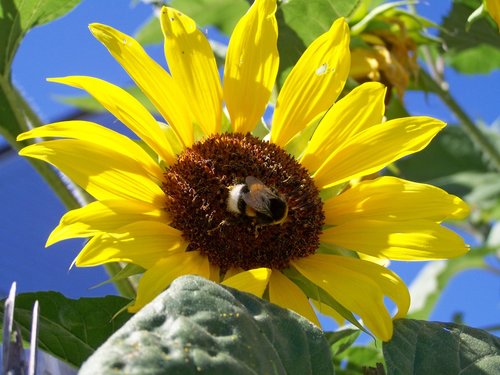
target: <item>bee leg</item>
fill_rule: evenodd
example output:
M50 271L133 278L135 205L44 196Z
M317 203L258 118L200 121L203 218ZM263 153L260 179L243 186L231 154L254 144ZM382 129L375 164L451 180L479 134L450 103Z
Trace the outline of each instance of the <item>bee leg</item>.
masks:
M212 233L220 229L221 226L224 225L228 224L228 221L224 220L223 221L219 223L216 227L211 229L207 231L208 235L212 235Z
M254 232L255 238L258 238L260 228L264 226L265 225L259 224L255 224Z

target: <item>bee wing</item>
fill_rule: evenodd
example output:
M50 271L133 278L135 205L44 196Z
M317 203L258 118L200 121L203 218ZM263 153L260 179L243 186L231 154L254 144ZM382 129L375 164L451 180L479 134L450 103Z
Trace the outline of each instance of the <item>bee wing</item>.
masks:
M250 207L257 212L272 218L272 213L270 209L270 199L276 197L272 192L264 190L260 190L258 193L254 193L250 192L243 195L242 197L245 203Z
M248 206L255 210L255 211L272 218L272 213L270 209L270 200L277 197L275 193L274 193L258 179L252 176L248 176L245 180L246 185L248 186L249 192L243 195L243 199Z
M265 187L265 184L261 181L255 177L251 176L247 176L245 179L245 183L249 188L251 190L253 186L257 186L260 185L264 187Z

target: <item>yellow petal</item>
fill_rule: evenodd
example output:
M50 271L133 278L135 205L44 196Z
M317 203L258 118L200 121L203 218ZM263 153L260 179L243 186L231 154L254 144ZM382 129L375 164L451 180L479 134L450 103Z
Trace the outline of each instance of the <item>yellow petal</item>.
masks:
M174 79L183 90L189 101L193 116L206 135L220 133L221 125L222 101L222 91L216 63L211 47L202 32L198 30L194 21L183 13L171 8L163 7L161 14L161 20L162 30L165 37L165 53L170 71Z
M164 209L152 205L144 202L128 200L107 200L93 202L84 207L69 211L62 217L59 224L52 232L48 238L46 247L65 239L79 237L89 237L103 232L108 233L118 233L119 228L131 223L139 221L154 221L168 223L169 219Z
M134 305L128 308L129 312L137 312L165 289L177 278L184 275L197 275L208 278L210 273L208 258L204 256L200 255L198 251L192 251L174 254L159 260L156 264L145 272L139 282L136 299Z
M276 76L279 64L279 57L277 47L277 23L275 18L276 6L276 0L256 0L247 13L240 19L233 32L230 40L226 57L224 76L224 99L231 119L233 130L240 133L245 133L253 130L263 114L269 100Z
M389 259L383 258L379 258L363 253L357 253L358 257L362 260L371 262L379 265L385 267L389 267L389 266L391 262Z
M324 161L329 156L344 143L362 131L374 125L381 123L385 109L384 101L386 89L382 84L375 82L370 82L358 86L343 98L334 104L321 120L308 145L301 160L301 164L305 166L310 172L316 171Z
M98 200L111 199L127 199L138 200L153 204L160 204L165 198L163 191L148 175L143 165L137 162L133 157L126 155L104 146L100 146L93 142L70 139L43 142L27 146L20 151L18 155L31 157L45 161L55 166L77 184Z
M226 279L221 284L249 293L261 298L267 286L269 279L271 275L271 270L267 268L259 268L257 269L253 269L236 274L236 275Z
M81 251L75 260L75 264L80 267L88 267L113 262L124 262L133 263L147 269L153 266L158 260L166 257L170 254L182 252L186 249L187 243L182 237L182 233L166 224L161 222L143 221L139 221L122 227L115 230L113 234L100 234L91 239Z
M177 83L160 65L150 58L137 41L132 37L105 25L94 23L89 26L92 33L109 51L112 55L128 73L137 85L155 106L172 128L185 147L191 146L193 142L193 128L190 108L186 97Z
M347 257L341 257L339 264L343 267L349 268L354 272L359 272L375 280L382 290L382 292L396 304L397 308L397 312L393 318L396 319L405 317L408 312L410 305L410 294L408 289L403 280L396 274L387 268L375 263Z
M319 327L321 326L319 321L307 297L299 287L280 272L274 269L269 280L269 298L271 302L287 309L294 311L312 322Z
M342 90L348 76L350 64L349 43L349 28L344 19L340 18L334 22L330 30L317 38L306 50L288 76L278 97L271 130L271 142L283 147L297 133L303 129L319 114L327 110L335 101Z
M406 261L419 260L432 260L452 258L465 254L468 249L461 237L453 231L434 222L421 220L400 222L396 221L383 221L366 219L347 222L341 225L324 230L321 236L321 242L333 244L355 251L381 258Z
M172 164L176 160L176 156L158 123L150 113L131 95L119 87L97 78L81 76L70 76L61 78L52 78L48 80L85 90L118 119L122 122L139 137L168 164Z
M446 124L438 120L427 117L409 117L389 121L382 124L370 127L348 141L340 148L334 151L315 173L313 177L317 187L322 188L327 188L355 178L377 172L394 161L421 150L427 146L432 139Z
M392 335L392 320L384 304L384 294L393 299L394 297L400 311L406 310L409 303L409 295L404 283L391 272L384 268L375 264L352 258L323 254L317 254L293 261L292 265L304 276L327 292L349 310L357 314L363 319L363 323L378 337L385 341L389 340ZM396 291L404 295L394 295Z
M142 164L152 177L159 181L163 180L163 171L153 159L135 142L123 135L94 123L86 121L63 121L39 127L21 134L17 138L18 141L34 138L52 137L63 138L73 138L95 143L98 145L104 145L112 149L125 155L133 156L135 160Z
M366 219L406 221L420 219L440 222L448 218L464 218L469 212L468 206L459 198L431 185L412 182L397 178L387 176L372 180L360 182L341 194L325 202L323 208L325 215L325 224L330 225L337 225L354 220Z

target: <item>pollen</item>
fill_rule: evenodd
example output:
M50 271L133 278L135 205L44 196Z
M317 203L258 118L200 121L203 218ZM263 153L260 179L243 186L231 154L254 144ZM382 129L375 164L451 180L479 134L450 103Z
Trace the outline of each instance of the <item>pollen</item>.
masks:
M180 154L177 161L166 172L163 187L166 197L165 209L172 219L171 225L182 232L184 237L189 243L188 251L197 250L208 257L210 263L219 266L222 272L232 268L240 268L244 270L262 267L281 269L288 267L291 260L313 254L319 245L319 237L324 221L322 203L317 189L307 170L285 151L278 146L261 140L249 134L227 134L214 135L197 143ZM243 184L247 176L253 176L285 198L288 208L287 216L283 223L268 225L259 225L254 218L228 210L227 201L231 188L238 184Z

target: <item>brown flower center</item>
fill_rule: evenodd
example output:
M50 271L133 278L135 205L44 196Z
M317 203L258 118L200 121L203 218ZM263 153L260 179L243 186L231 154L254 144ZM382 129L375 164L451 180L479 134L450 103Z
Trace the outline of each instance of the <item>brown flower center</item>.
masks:
M307 171L290 155L278 146L261 140L249 134L218 134L195 144L180 155L176 163L166 171L163 189L167 197L166 208L172 218L172 226L182 231L184 237L190 244L188 250L198 250L207 257L211 263L219 266L222 272L232 268L249 269L263 267L282 269L288 267L290 260L313 254L319 245L319 237L324 220L321 201L317 189ZM228 208L229 193L237 184L245 184L249 176L261 181L267 189L283 200L288 210L284 220L265 222L252 215L240 204L240 213L231 212ZM241 194L249 191L245 188Z

